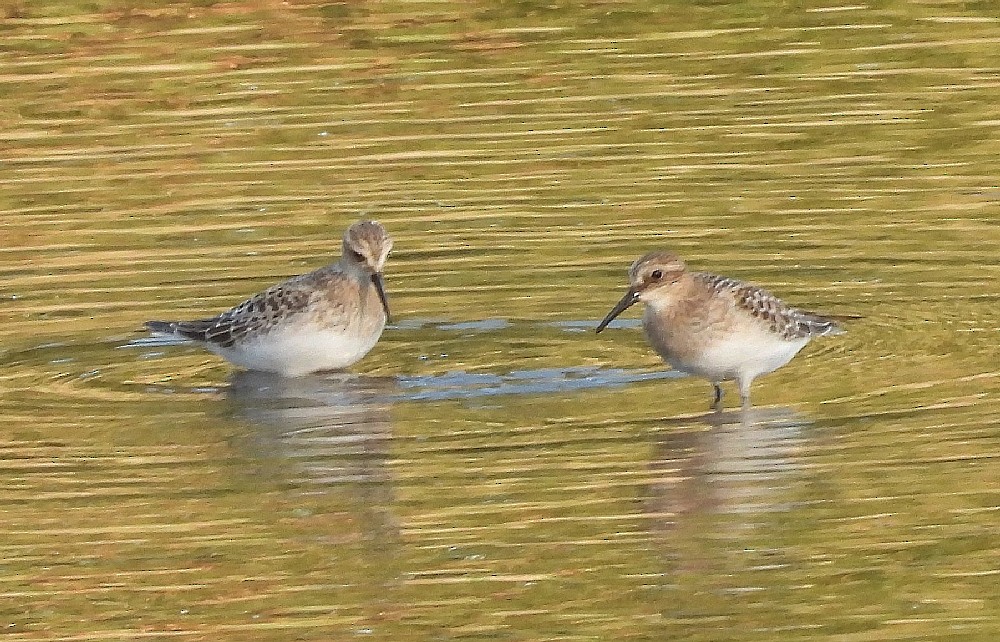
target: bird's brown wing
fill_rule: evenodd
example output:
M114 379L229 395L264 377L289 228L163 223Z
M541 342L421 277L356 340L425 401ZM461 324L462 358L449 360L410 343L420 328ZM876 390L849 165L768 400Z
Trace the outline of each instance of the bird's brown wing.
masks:
M835 319L788 306L776 296L762 288L736 279L701 273L695 275L701 279L711 288L719 292L725 292L732 296L735 304L766 323L776 332L789 339L838 334L845 332Z

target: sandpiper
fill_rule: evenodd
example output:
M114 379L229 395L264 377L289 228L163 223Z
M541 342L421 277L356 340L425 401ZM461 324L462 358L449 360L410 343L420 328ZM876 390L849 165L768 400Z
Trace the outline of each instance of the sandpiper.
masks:
M738 383L743 409L750 408L750 390L753 379L785 365L814 336L841 334L845 331L833 319L790 307L764 289L738 280L699 272L689 272L680 257L665 251L654 251L636 260L629 269L629 289L597 327L598 334L617 316L638 301L645 303L643 326L651 346L676 370L708 379L714 387L713 409L720 410L722 406L722 381L734 380Z
M359 221L350 226L344 234L342 256L337 262L272 286L229 310L209 319L176 322L150 321L145 326L156 333L183 337L201 342L208 349L235 364L251 370L272 372L291 377L348 367L368 353L379 339L390 314L381 273L393 244L384 227L376 221Z

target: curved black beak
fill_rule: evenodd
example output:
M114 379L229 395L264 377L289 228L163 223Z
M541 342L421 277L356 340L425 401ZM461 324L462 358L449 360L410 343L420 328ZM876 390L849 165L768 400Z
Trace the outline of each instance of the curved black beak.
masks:
M387 322L390 320L390 311L387 296L385 290L383 278L381 273L376 272L371 275L371 280L376 290L385 313Z
M630 288L627 292L602 321L597 325L596 332L599 333L616 317L634 304L639 301L639 292L634 288Z

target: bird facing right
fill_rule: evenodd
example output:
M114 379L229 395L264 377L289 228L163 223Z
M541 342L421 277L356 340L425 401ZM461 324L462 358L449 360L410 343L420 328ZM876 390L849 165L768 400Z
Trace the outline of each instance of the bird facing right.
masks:
M316 372L346 368L362 358L378 341L389 315L389 308L381 273L393 243L384 227L376 221L359 221L348 228L343 237L343 252L340 261L272 286L232 308L211 318L189 321L149 321L145 325L156 334L177 336L198 341L211 351L239 366L252 370L272 372L288 377L296 377Z
M707 379L714 385L713 409L719 410L722 406L721 381L734 380L738 383L743 409L750 408L750 387L754 378L773 371L789 362L813 337L840 334L845 332L834 319L790 307L764 289L738 280L705 273L688 271L683 261L672 252L654 251L636 260L629 269L629 290L597 327L598 334L616 317L639 300L645 304L643 326L650 344L674 369Z

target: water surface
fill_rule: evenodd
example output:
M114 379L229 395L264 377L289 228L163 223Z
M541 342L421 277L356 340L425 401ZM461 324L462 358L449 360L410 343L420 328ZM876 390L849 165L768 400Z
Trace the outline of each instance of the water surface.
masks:
M386 640L994 640L1000 629L998 575L998 319L997 50L1000 24L989 3L517 3L376 2L372 3L24 3L7 7L0 23L0 239L0 511L0 621L9 640L205 639ZM236 371L192 345L148 339L139 328L150 318L196 317L223 309L273 282L334 260L343 228L364 215L382 220L396 241L386 275L396 319L373 352L347 374L288 381ZM751 280L806 308L858 316L845 336L815 341L784 369L757 381L752 412L709 413L710 384L666 370L644 342L633 312L598 337L591 330L621 295L629 262L659 246L680 252L694 268Z

